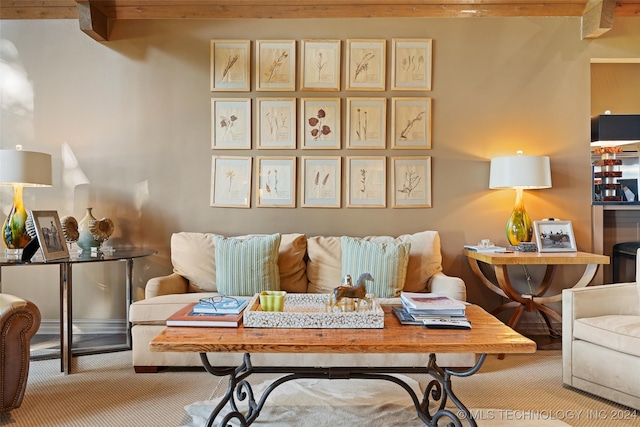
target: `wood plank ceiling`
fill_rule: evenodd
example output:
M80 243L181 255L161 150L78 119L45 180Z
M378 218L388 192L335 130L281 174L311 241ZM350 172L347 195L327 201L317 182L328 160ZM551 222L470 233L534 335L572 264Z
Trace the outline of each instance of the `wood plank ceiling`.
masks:
M640 17L640 0L326 0L322 1L314 0L0 0L0 19L79 19L80 29L98 41L107 41L113 24L118 20L203 19L238 18L253 19L296 18L390 18L413 17L461 17L582 16L582 38L596 38L612 28L614 17Z

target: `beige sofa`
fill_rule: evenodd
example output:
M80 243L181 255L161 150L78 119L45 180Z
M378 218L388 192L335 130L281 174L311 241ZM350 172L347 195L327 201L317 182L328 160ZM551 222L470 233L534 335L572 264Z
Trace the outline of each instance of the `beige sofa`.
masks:
M181 232L173 234L171 240L171 259L174 272L167 276L150 279L145 287L145 299L133 303L130 308L130 319L132 327L133 364L137 372L156 372L160 366L202 366L197 353L150 352L149 343L165 326L165 319L187 304L200 298L217 294L214 234ZM341 237L308 236L301 234L282 234L278 252L278 265L281 289L293 293L328 293L341 283L342 275ZM439 234L433 230L395 237L386 236L367 236L363 240L381 243L410 243L404 290L412 292L435 292L445 294L459 300L466 300L466 288L462 279L445 275L442 271ZM343 354L337 355L315 354L259 354L252 358L254 365L332 366L337 365L382 366L392 365L401 366L427 365L428 355L402 354ZM472 366L475 362L475 354L447 354L437 356L441 366ZM217 354L212 362L221 365L235 365L239 363L241 354ZM381 303L399 302L399 297L388 299L379 299ZM239 236L244 239L252 236Z
M578 289L568 289L563 291L563 382L570 386L636 409L640 409L640 285L640 251L638 252L635 283L621 283L589 287Z

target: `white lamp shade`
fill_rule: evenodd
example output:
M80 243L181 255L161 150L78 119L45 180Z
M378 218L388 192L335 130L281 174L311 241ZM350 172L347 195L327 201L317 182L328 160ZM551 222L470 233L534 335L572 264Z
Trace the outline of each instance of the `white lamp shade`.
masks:
M0 150L0 185L44 186L52 186L52 163L50 154L29 151L13 150Z
M529 189L542 189L552 187L550 168L550 161L548 156L531 156L517 155L495 158L491 160L490 173L490 182L489 187L492 189L512 189L516 188Z

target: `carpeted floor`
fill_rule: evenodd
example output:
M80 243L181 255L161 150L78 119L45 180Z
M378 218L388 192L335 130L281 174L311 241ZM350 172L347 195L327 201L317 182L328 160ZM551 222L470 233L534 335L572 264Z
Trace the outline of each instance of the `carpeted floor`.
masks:
M187 425L193 421L184 409L195 402L210 400L222 394L226 386L226 380L215 378L199 369L163 371L157 374L135 374L132 369L130 351L78 357L74 359L74 373L66 377L59 372L59 359L32 361L28 385L22 407L6 415L0 415L0 425L19 427L51 426L60 427L176 426ZM476 415L479 426L494 426L496 421L506 421L506 425L524 425L518 422L533 417L543 420L552 417L574 427L634 427L640 425L640 413L587 394L563 387L561 377L561 353L557 351L539 351L531 355L509 355L502 361L491 355L479 373L467 378L453 378L453 387L458 396ZM389 393L395 396L405 393L397 385L389 383ZM271 378L258 374L251 382L257 385ZM422 387L427 383L428 376L417 375L413 377ZM612 416L628 414L625 420L612 421ZM367 427L382 425L368 422Z

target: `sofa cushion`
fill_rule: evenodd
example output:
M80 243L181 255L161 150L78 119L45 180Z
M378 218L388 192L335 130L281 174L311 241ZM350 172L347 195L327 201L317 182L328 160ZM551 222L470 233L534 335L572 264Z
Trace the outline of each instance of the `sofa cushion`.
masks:
M216 233L181 232L172 234L171 241L171 260L174 272L186 278L189 282L188 292L217 292L215 250L213 239ZM280 288L289 292L298 293L303 293L307 291L307 279L305 259L307 248L307 240L305 234L291 233L281 235L281 241L279 249L278 265L280 273ZM251 236L238 236L239 239L245 239Z
M216 281L218 290L222 295L251 296L266 290L280 290L280 281L278 265L278 257L281 235L277 233L269 236L254 236L243 239L231 237L214 236L216 268Z
M573 328L574 338L585 341L620 352L626 353L640 358L640 316L626 315L606 315L596 317L575 319Z
M435 274L442 271L442 258L440 250L440 239L437 231L424 231L413 234L402 235L396 238L389 236L366 236L363 240L380 243L397 242L411 244L404 290L408 292L428 292L428 281ZM341 283L342 273L342 257L340 237L315 236L307 238L307 249L308 253L307 272L309 283L309 292L318 293L328 293Z
M349 274L355 281L362 273L370 273L374 279L373 283L367 280L366 285L367 293L371 293L380 298L391 298L399 296L405 283L410 243L398 243L394 242L380 243L345 236L341 238L342 262L342 276Z

